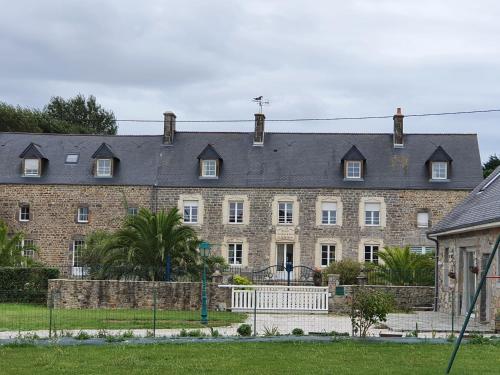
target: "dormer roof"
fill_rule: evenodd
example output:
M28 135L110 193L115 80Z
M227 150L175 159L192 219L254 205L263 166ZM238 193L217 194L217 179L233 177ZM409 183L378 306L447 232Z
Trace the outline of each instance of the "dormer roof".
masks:
M449 154L440 146L438 146L428 159L427 162L450 162L453 160Z
M113 152L108 144L104 143L103 142L97 150L96 150L92 156L93 159L114 159L119 160L119 159Z
M222 157L218 154L214 147L210 144L208 144L198 156L197 158L200 160L217 160L217 159L222 161Z
M343 157L341 160L343 161L347 160L350 161L365 161L366 159L363 155L355 145L353 145Z
M26 148L19 156L19 157L24 159L29 158L43 159L48 160L44 153L42 152L41 147L40 145L34 143L30 143Z

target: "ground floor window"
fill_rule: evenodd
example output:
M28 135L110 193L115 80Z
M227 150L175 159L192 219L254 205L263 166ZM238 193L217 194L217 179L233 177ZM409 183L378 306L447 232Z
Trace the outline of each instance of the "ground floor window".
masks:
M330 265L330 263L336 262L335 261L335 245L329 244L322 244L321 247L321 265L322 267L326 267Z
M365 248L364 255L364 261L367 262L371 263L378 264L378 256L379 246L377 245L365 245L364 250Z
M242 263L243 247L242 243L232 243L228 245L228 261L229 265L241 265Z
M73 276L83 276L84 272L83 269L83 265L81 259L82 252L85 245L85 241L83 240L74 240L72 244L72 272Z

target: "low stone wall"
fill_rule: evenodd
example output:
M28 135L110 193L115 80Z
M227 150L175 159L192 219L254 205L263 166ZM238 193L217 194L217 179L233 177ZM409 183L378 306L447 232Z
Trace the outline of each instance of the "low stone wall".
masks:
M76 308L80 309L95 308L139 308L148 309L153 308L155 288L157 295L157 308L167 310L199 310L201 306L201 282L161 282L137 281L89 280L49 279L48 291L49 304L53 295L54 308ZM215 284L208 283L207 288L207 301L209 310L222 310L231 306L231 288L220 288Z

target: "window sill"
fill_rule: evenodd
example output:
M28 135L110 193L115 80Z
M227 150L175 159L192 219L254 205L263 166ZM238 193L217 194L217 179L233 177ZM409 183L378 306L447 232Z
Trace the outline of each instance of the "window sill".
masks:
M275 225L280 226L295 226L295 224L293 223L278 223Z
M202 224L198 222L183 222L183 224L193 226L199 226Z
M110 178L114 177L112 175L110 176L98 176L96 175L93 177L101 179L102 178L107 179L105 178Z
M42 176L40 175L22 175L22 177L29 178L39 178Z
M438 183L443 182L449 182L452 180L448 179L429 179L429 182L432 182L430 183L434 182Z
M27 223L31 220L23 220L19 219L19 222L22 223Z
M218 179L218 176L199 176L199 180L200 179L206 180L204 179L210 180L214 180Z
M78 221L75 223L80 224L87 224L90 222L88 221Z
M248 224L243 222L239 223L231 222L227 222L223 224L228 225L232 225L239 226L246 225Z
M317 225L320 225L318 226L331 227L341 227L340 225L336 223L335 224L331 224L321 223Z
M357 182L361 181L364 181L364 178L352 178L344 177L343 181L352 181L354 182L359 181Z

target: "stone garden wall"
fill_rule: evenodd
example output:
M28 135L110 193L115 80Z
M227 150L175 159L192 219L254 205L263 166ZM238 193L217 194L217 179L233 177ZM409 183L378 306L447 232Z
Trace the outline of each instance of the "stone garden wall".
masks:
M49 304L53 294L54 308L77 308L81 309L92 308L141 308L146 309L153 308L155 288L157 293L157 308L168 310L199 310L201 306L201 282L164 282L93 280L78 280L56 279L49 281ZM220 288L215 284L208 283L207 288L207 301L209 310L220 310L231 307L231 288Z

